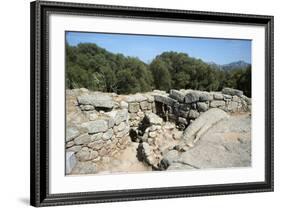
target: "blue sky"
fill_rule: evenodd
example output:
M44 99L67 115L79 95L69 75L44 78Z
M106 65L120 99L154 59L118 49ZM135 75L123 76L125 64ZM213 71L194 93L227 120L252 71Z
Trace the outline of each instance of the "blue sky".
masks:
M151 62L156 56L166 51L174 51L187 53L191 57L199 58L206 62L214 62L218 64L226 64L241 60L251 64L251 40L221 39L201 38L179 37L153 36L145 35L131 35L98 33L80 32L66 32L66 40L70 45L74 46L80 43L94 43L107 50L114 53L121 53L127 56L137 57L147 63Z

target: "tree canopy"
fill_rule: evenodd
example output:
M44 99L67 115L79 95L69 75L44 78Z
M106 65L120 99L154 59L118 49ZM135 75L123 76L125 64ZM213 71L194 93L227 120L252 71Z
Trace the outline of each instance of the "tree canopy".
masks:
M165 52L155 57L150 64L146 64L136 57L127 57L122 54L114 54L92 43L82 43L75 46L66 45L66 87L70 89L84 87L94 91L114 92L120 94L125 94L150 91L156 89L168 91L171 89L193 89L211 91L218 91L225 87L229 87L243 90L247 96L251 97L251 65L245 67L228 70L222 70L215 68L201 60L189 57L188 54L176 52Z

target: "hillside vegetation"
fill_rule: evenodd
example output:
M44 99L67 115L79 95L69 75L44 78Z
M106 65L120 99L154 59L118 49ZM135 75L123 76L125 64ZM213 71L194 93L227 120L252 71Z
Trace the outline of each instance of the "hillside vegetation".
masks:
M222 70L215 68L199 59L188 56L189 54L170 51L171 52L165 52L155 57L150 64L146 64L136 57L127 57L122 54L114 54L92 43L85 43L74 46L66 45L66 87L70 89L84 87L94 91L114 92L120 94L127 94L139 92L147 92L156 89L168 91L171 89L192 89L210 91L220 91L223 87L228 87L242 90L247 97L251 97L251 64L245 67L237 68L230 70Z

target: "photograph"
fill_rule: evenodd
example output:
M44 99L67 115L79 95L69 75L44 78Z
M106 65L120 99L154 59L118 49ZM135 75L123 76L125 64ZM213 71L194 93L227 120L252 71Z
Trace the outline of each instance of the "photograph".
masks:
M154 171L203 171L209 169L223 169L248 168L252 166L251 108L252 88L252 40L246 39L210 38L199 37L95 32L96 31L65 31L65 175L112 174L144 173Z

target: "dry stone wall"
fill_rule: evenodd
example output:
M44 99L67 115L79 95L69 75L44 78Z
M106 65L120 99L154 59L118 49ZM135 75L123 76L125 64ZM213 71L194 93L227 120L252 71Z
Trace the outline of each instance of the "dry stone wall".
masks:
M152 148L158 146L157 143L161 143L157 134L161 134L162 128L164 121L171 121L180 129L185 129L190 123L204 112L211 108L219 108L227 112L242 112L251 110L251 99L244 96L242 91L228 88L223 89L222 92L206 92L191 90L171 90L169 94L163 91L156 90L152 92L132 95L118 95L114 93L91 92L83 88L79 89L67 90L66 95L66 150L67 156L66 167L67 173L70 173L76 162L83 163L94 163L108 161L112 157L127 147L132 141L137 140L140 135L147 146L141 150L145 149L146 154L152 151L157 152ZM161 153L158 148L159 158L156 153L150 157L146 157L147 163L151 164L158 164L154 161L159 161Z

